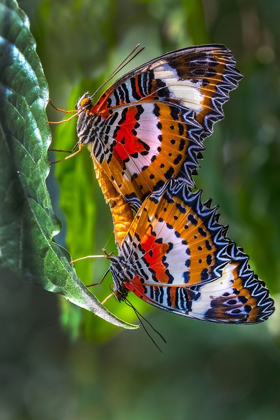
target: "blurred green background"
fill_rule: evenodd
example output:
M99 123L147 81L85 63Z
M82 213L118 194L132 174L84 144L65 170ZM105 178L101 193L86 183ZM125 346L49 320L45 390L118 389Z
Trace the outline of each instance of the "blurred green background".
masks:
M150 308L142 302L131 299L137 307L167 339L163 354L159 353L142 330L124 331L116 328L45 291L16 279L6 270L0 276L7 281L0 283L0 310L2 325L0 356L0 420L47 420L130 419L135 420L180 419L280 419L280 315L276 312L266 324L251 327L215 325L193 321ZM279 74L280 4L278 0L263 1L219 0L105 0L101 1L83 0L35 0L19 2L29 17L33 34L49 85L51 98L57 106L70 109L85 90L94 91L138 41L147 48L126 70L170 50L203 43L224 43L233 51L244 79L225 107L226 119L215 126L215 132L205 143L206 149L199 173L195 180L198 187L204 190L203 199L212 197L214 204L220 204L221 222L230 225L229 236L251 256L250 264L267 285L278 303L280 287L280 232L279 213L280 203ZM57 240L68 247L74 258L100 252L105 245L108 252L114 249L110 214L96 183L89 154L85 149L81 156L59 165L48 181L55 209L63 223L63 229ZM77 267L78 274L86 284L99 280L107 266L105 261L97 260L92 274L92 262L80 263ZM76 139L74 122L56 128L54 148L72 147ZM110 310L128 321L135 320L132 310L112 300L108 305ZM94 291L101 299L110 293L110 277ZM49 119L57 121L62 117L57 112L49 108Z

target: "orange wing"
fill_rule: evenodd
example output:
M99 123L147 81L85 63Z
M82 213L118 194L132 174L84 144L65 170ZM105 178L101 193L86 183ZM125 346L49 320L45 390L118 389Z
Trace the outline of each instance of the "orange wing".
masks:
M134 293L143 300L161 309L180 315L201 320L219 323L225 323L234 324L243 323L250 324L259 323L267 320L274 313L274 304L264 283L257 278L247 265L248 257L236 248L235 254L239 259L230 263L223 269L221 278L208 283L197 286L187 287L164 287L144 285L137 279L125 284L126 288Z
M222 106L229 98L229 92L237 87L242 76L235 66L236 62L231 51L223 45L217 44L209 44L172 51L141 65L123 76L112 85L98 101L91 112L100 114L105 113L111 108L126 104L153 100L176 105L194 111L193 117L203 126L203 138L212 133L214 123L224 117Z
M170 179L184 179L192 188L194 184L192 177L195 172L204 147L202 142L205 137L211 134L214 123L223 117L222 105L229 99L229 92L236 88L241 77L240 73L236 70L233 55L226 47L219 45L207 45L171 52L144 64L121 78L110 87L94 106L88 93L76 103L79 114L77 129L80 143L88 145L93 156L100 164L108 177L122 196L137 210L147 195L160 189L164 183Z
M256 323L264 321L274 312L274 304L264 283L257 278L248 265L248 256L225 236L226 228L218 224L216 210L209 208L209 202L203 205L200 200L201 192L191 193L183 181L171 181L162 192L152 194L146 199L134 219L119 249L119 255L111 259L111 270L115 286L114 291L119 300L124 300L129 290L144 301L165 310L181 315L202 320L225 323Z
M136 215L120 248L120 253L124 253L130 267L137 267L136 276L140 276L146 285L155 285L159 284L177 286L198 284L211 281L221 276L223 268L230 260L226 252L229 242L224 236L225 230L217 221L216 209L210 209L200 202L201 192L191 193L184 182L172 181L163 192L154 194L146 199ZM126 250L132 250L128 256Z
M201 128L190 119L186 118L186 113L178 112L175 120L175 109L173 105L144 103L142 105L132 106L121 111L118 119L110 124L110 129L115 137L114 144L110 158L102 160L100 166L119 192L130 204L136 211L148 195L153 191L158 191L171 178L183 178L187 181L186 176L191 168L196 168L195 160L198 152L202 147L199 139ZM96 143L90 143L89 147L92 156L95 161ZM104 146L102 150L105 156L109 155L110 151ZM120 119L124 121L121 125L117 123Z

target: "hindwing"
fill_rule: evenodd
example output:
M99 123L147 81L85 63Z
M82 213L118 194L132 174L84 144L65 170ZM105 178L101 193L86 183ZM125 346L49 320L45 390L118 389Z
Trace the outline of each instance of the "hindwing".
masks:
M134 293L143 300L161 309L180 315L196 319L213 322L234 324L243 323L251 324L265 321L271 316L274 311L274 304L264 283L257 278L247 265L248 257L237 248L235 251L235 260L228 264L223 270L222 276L220 278L208 283L189 287L164 287L144 285L137 278L132 281L125 284L126 288Z

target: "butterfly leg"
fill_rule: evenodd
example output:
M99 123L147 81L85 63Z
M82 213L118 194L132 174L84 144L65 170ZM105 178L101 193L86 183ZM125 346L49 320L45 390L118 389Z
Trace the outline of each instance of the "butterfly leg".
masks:
M113 292L107 296L101 303L102 303L103 306L109 299L110 298L115 295L115 292Z
M80 142L78 145L78 150L74 152L75 153L69 152L72 153L68 156L64 158L57 161L51 162L50 163L51 165L56 164L63 161L67 160L75 156L79 153L80 153L82 149L82 145ZM68 151L60 150L56 150L60 152L64 152L69 153ZM50 151L54 151L54 149L50 149Z
M83 257L70 261L70 264L74 264L75 263L86 259L95 258L106 258L106 255L91 255Z
M68 153L70 154L74 152L72 151L65 150L59 149L48 149L48 152L55 152Z
M113 253L108 254L103 248L104 255L94 255L90 256L82 257L78 259L70 261L70 264L73 264L82 260L83 260L91 258L107 258L109 259L112 254ZM105 273L102 277L100 281L95 283L89 284L91 285L86 285L86 287L91 287L93 286L100 285L103 281L110 270L110 268L108 268Z
M49 103L55 110L65 113L77 113L77 110L64 110L55 106L50 98L49 99L48 101Z

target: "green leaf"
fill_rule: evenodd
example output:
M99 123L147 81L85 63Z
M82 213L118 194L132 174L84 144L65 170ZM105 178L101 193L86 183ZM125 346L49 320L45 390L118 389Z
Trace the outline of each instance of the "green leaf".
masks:
M67 299L115 325L131 329L136 327L119 319L109 312L81 282L69 262L70 258L68 253L51 239L59 232L60 225L52 210L50 198L46 186L45 180L49 172L49 164L47 158L47 150L51 140L49 127L45 123L47 119L45 109L48 102L48 89L39 58L35 51L35 41L30 33L28 19L13 0L0 0L0 198L0 265L8 268L24 279L39 285L52 292L61 294Z

